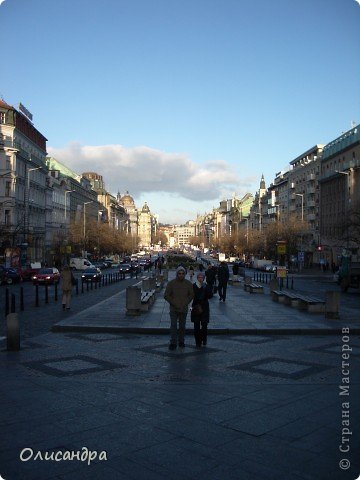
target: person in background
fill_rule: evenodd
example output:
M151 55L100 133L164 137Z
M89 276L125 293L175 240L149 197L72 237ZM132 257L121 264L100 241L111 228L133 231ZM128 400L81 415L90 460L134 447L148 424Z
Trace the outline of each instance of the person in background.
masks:
M233 280L236 281L238 277L239 271L239 267L238 263L234 263L232 267L233 276Z
M216 271L212 264L209 264L207 269L205 273L205 276L207 284L211 290L211 297L208 298L212 298L214 290L214 286L216 282Z
M70 308L72 289L74 280L72 272L69 266L65 265L62 270L60 275L61 279L62 297L62 307L65 311L65 309L69 310Z
M229 276L229 270L228 266L226 262L221 262L220 267L219 265L217 274L218 280L218 284L219 300L225 302L226 298L227 284L228 284Z
M209 322L210 314L209 301L208 301L212 294L212 288L206 284L204 272L199 272L197 275L197 281L193 284L194 296L191 313L191 320L194 324L194 334L196 346L200 347L207 344L207 326Z
M175 350L178 342L179 348L184 348L185 346L184 340L186 319L188 311L188 307L192 300L194 295L193 289L193 285L189 280L185 279L186 271L183 266L179 266L176 270L176 277L167 284L164 295L165 300L170 304L170 315L171 323L170 332L171 336L169 350Z
M194 275L194 269L192 265L190 265L189 268L189 278L192 283L194 281L192 280Z

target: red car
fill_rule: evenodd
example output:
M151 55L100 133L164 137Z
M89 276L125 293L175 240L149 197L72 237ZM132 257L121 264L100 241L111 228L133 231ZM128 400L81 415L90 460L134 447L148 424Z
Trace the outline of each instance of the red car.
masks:
M39 269L37 273L32 277L33 285L46 284L58 284L60 280L60 274L58 269L53 267L46 267L48 268L43 268Z

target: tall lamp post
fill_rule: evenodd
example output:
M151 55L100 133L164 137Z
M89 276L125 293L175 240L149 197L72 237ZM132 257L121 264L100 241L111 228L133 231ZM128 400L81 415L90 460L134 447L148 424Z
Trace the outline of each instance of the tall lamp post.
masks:
M87 202L83 202L83 228L84 246L84 251L85 253L85 249L86 231L86 208L85 208L87 204L89 204L93 203L93 201L89 201Z

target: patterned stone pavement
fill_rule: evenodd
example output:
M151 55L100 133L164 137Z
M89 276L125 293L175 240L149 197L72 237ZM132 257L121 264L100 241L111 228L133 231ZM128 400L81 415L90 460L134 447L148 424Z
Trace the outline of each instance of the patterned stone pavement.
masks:
M304 313L272 302L267 292L263 295L253 295L229 286L227 303L220 303L217 298L211 300L211 333L207 347L195 349L190 323L184 350L168 351L168 309L160 294L150 312L134 318L125 316L125 292L120 291L88 308L76 309L56 326L56 331L24 338L19 352L7 352L5 342L0 343L0 379L2 388L0 416L0 475L6 480L80 480L84 479L137 480L257 479L354 480L360 473L360 403L360 341L356 303L349 302L342 311L340 320L327 320L321 315ZM350 334L340 333L342 328L350 328Z

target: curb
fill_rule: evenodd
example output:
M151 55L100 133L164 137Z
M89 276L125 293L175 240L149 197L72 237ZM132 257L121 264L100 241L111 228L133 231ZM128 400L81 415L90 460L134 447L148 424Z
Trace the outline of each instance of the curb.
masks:
M247 328L241 329L208 329L208 335L342 335L342 327L337 327L335 328L292 328L294 329L286 328L275 329L271 328L267 329L262 328L256 329ZM71 332L84 333L120 333L158 335L169 334L170 328L138 327L97 326L65 325L54 325L51 329L52 332L57 333L67 333ZM360 328L350 328L350 334L355 335L360 335ZM186 334L193 334L193 329L186 329Z

